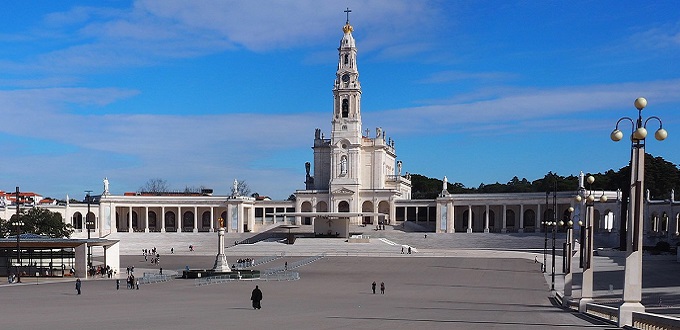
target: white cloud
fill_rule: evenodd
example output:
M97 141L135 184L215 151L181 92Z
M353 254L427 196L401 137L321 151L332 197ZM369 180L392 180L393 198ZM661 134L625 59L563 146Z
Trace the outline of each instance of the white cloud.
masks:
M405 133L450 132L452 128L465 131L469 125L478 125L475 129L486 127L492 129L500 123L528 120L533 121L553 120L557 117L582 117L584 112L590 114L597 112L603 113L616 111L622 115L632 116L632 101L638 96L643 95L658 105L680 101L680 79L653 82L623 83L604 85L545 88L500 88L498 94L485 93L484 98L475 100L464 95L455 98L442 100L437 104L430 99L431 105L369 113L364 115L365 119L379 121L394 131ZM542 130L550 130L547 126Z

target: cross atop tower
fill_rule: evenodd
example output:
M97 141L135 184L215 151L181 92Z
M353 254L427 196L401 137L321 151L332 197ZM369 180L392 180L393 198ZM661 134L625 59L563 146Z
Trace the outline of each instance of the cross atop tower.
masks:
M345 12L347 16L346 23L349 24L349 13L353 11L351 10L347 7L347 9L343 12Z

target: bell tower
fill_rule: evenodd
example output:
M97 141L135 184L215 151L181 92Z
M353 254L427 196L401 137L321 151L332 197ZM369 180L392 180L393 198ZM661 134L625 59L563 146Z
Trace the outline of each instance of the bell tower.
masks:
M340 42L337 68L333 91L334 101L334 108L332 120L332 131L330 144L331 150L331 167L329 192L333 194L341 191L347 199L347 194L358 194L361 180L361 155L362 137L361 114L361 88L356 60L357 52L355 41L352 34L353 29L349 21L349 9L346 9L347 19L342 29L344 34ZM356 211L355 206L350 206L351 211ZM349 198L353 200L359 200L356 198Z

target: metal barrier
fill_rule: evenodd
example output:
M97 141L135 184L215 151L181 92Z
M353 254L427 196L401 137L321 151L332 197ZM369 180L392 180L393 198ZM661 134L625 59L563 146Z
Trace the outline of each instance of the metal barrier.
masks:
M291 281L300 279L299 272L288 271L290 272L284 272L272 274L265 275L258 277L242 276L239 272L235 277L234 274L228 275L224 275L214 276L202 278L198 278L194 280L194 286L200 286L226 283L235 281L246 280L253 280L276 281Z
M261 276L259 280L270 281L292 281L299 280L300 278L299 273L294 271L286 271L285 272L281 272L270 274L266 274L265 276Z
M154 274L144 273L144 274L139 280L141 285L142 284L150 284L154 283L165 282L171 280L173 277L169 275Z
M285 252L280 252L278 255L270 256L252 260L252 262L235 263L234 266L235 269L245 269L253 267L274 261L275 260L282 258L285 256Z
M298 268L309 264L313 262L321 259L326 257L326 252L318 255L301 260L288 264L287 269L286 266L281 266L267 269L262 272L262 276L266 277L270 275L283 272L287 272L288 270Z

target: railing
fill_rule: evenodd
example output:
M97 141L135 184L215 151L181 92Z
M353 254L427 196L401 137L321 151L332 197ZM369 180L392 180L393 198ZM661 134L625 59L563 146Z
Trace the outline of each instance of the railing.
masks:
M309 264L313 262L321 259L326 257L326 252L318 255L294 262L285 266L281 266L267 269L262 272L262 277L266 277L271 276L274 274L287 272L288 270L298 268Z
M264 274L266 275L260 277L260 280L269 281L290 281L299 280L300 278L299 273L294 271L285 271L283 272L279 272L271 274Z
M618 323L618 309L614 307L589 303L586 306L586 314L592 315L603 320L610 321L616 324Z
M648 330L665 329L680 329L680 318L656 314L647 313L643 312L632 312L632 324L633 328L638 329Z
M198 278L194 280L195 286L201 286L205 285L218 284L247 279L251 280L258 279L253 277L249 274L247 275L243 274L243 276L239 271L234 273L225 275L212 276L203 278Z
M154 283L165 282L171 280L173 277L169 275L161 274L156 274L144 273L144 275L139 279L141 284L150 284Z
M252 260L252 262L248 262L236 263L234 265L236 270L237 269L245 269L263 264L268 263L281 258L285 256L285 252L280 252L278 255L270 256Z

